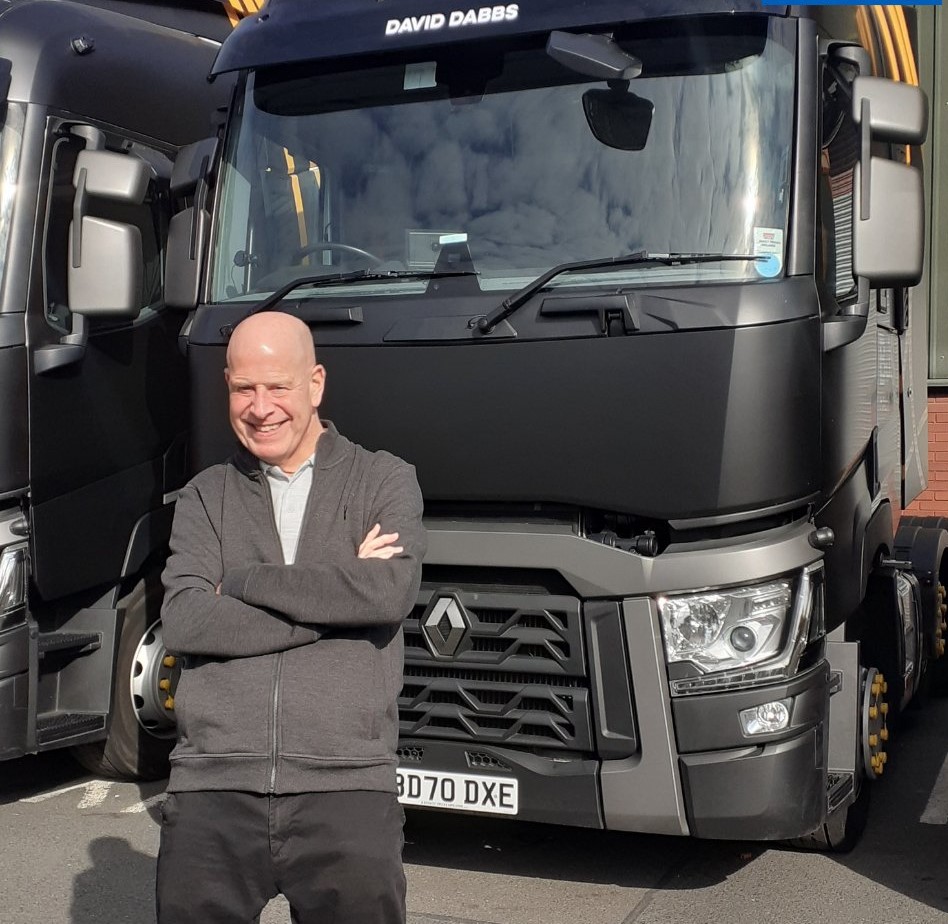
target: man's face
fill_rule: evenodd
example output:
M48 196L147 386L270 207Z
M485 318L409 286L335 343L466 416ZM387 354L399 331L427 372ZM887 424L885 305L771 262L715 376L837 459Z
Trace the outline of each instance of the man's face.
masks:
M278 466L288 473L294 472L314 452L317 439L323 428L315 412L321 401L325 377L322 365L309 365L297 350L288 349L277 339L268 343L253 343L233 351L226 374L229 396L229 414L232 427L241 443L262 462Z

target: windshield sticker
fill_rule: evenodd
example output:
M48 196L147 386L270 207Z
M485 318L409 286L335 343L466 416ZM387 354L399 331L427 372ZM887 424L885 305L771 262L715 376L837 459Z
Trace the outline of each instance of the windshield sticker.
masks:
M449 13L433 13L396 19L390 19L386 22L385 31L386 36L438 31L446 27L450 29L504 22L512 22L519 18L519 4L511 3L504 5L488 6L477 8L454 10Z
M755 269L759 275L770 278L776 277L782 269L783 247L783 229L754 227L754 254L759 257L767 258L758 260L755 264Z

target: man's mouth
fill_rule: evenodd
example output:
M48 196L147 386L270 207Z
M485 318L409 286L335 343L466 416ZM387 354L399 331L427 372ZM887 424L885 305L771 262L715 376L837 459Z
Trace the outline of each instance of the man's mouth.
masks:
M253 427L256 432L265 434L275 432L281 425L281 423L271 423L273 424L260 425Z

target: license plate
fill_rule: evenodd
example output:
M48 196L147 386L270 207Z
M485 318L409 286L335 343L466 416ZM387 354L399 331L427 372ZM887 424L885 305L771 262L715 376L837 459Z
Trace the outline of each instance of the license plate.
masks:
M397 768L398 801L404 805L429 807L452 810L497 814L514 815L518 814L518 782L517 778L465 774Z

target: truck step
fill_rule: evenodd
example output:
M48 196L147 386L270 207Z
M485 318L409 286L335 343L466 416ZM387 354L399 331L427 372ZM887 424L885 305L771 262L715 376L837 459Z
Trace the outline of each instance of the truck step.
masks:
M854 794L854 777L852 771L839 771L829 770L827 784L827 806L830 813L845 802L851 801Z
M99 648L101 644L101 633L95 632L51 632L38 635L38 652L40 657L52 652L68 651L77 654L90 652Z
M52 712L37 716L36 733L37 746L41 750L64 740L99 731L104 731L107 717L103 714L85 713Z

